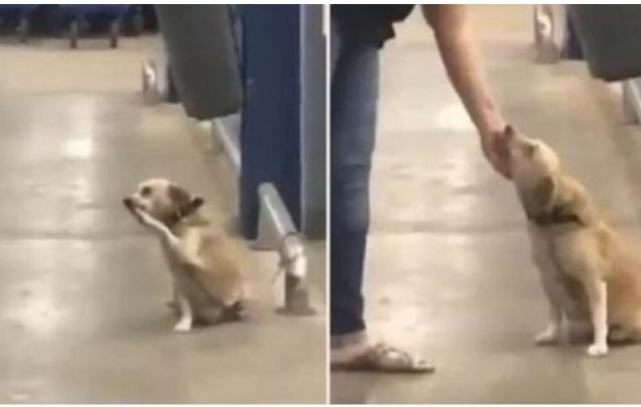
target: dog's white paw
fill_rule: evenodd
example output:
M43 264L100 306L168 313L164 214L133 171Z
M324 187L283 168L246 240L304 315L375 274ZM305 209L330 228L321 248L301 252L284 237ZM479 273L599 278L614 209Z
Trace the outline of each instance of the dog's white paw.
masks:
M554 326L550 325L536 335L534 339L535 344L542 346L555 344L558 340L559 333L558 329Z
M154 218L146 212L140 209L136 208L134 208L135 213L141 223L148 225L154 224L156 222Z
M589 356L594 357L601 357L607 355L608 351L608 345L605 343L602 344L594 343L587 348L587 352Z
M187 332L191 331L192 327L192 322L188 320L180 320L179 322L175 324L174 329L175 332L181 332L179 333Z

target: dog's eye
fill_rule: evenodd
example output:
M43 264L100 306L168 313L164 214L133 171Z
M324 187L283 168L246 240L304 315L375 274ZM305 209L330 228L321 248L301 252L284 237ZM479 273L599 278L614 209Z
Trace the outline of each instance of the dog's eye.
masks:
M140 194L144 197L146 197L150 195L152 191L152 189L148 186L146 186L141 189Z

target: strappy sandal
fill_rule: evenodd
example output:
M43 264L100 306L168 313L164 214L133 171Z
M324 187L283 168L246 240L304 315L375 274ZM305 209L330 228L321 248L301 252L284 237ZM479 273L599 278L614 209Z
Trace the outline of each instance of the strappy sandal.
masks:
M362 354L348 361L342 362L331 362L331 369L334 371L350 371L392 373L432 373L436 370L424 360L415 358L408 353L399 349L383 343L378 343L370 348Z

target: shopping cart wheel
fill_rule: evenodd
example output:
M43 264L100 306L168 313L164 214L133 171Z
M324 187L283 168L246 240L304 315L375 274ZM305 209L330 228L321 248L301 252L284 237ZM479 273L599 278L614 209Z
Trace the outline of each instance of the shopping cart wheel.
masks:
M30 21L28 17L29 16L22 16L20 20L19 26L18 29L19 38L21 43L27 43L30 29Z
M118 20L114 20L110 25L110 47L113 48L117 48L118 44L118 40L120 29L120 21Z
M80 29L80 25L79 21L76 19L71 22L70 27L70 48L75 49L78 47L78 41Z

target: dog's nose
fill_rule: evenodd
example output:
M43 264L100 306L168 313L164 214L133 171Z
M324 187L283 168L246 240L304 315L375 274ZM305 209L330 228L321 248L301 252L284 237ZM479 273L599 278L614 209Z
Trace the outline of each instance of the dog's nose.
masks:
M133 200L131 198L127 197L122 200L122 201L124 205L128 208L131 208L133 205Z

